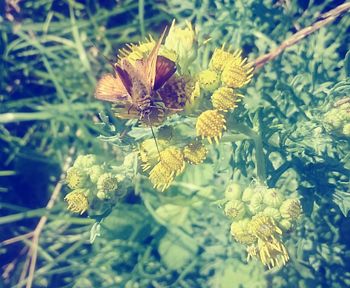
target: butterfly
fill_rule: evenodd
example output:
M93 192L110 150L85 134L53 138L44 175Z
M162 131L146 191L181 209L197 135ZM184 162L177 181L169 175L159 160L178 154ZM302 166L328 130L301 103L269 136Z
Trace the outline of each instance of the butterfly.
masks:
M117 116L121 118L147 120L161 118L164 113L164 104L160 94L157 92L176 71L176 64L171 60L163 56L158 55L160 47L166 31L166 28L161 35L158 41L147 57L143 59L137 60L133 63L125 57L121 59L118 63L114 64L114 74L105 74L98 82L95 91L95 97L100 100L111 102L115 104L115 111L119 112Z

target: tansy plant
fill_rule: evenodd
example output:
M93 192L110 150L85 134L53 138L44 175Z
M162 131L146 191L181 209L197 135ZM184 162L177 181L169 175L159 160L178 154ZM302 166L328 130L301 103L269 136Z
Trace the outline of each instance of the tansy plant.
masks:
M141 141L130 142L124 148L126 160L137 153L139 162L139 173L145 173L155 190L162 192L167 190L178 175L185 173L186 166L199 165L205 161L210 150L208 145L219 144L225 131L236 130L253 139L259 145L258 133L240 124L230 128L225 118L238 107L244 96L238 91L250 82L253 76L253 66L242 55L242 50L233 50L225 45L215 49L212 53L208 66L200 69L196 62L199 46L196 33L189 22L184 28L180 28L173 22L163 44L159 44L159 57L165 57L169 63L175 63L177 70L168 80L151 95L151 102L154 109L147 116L127 122L132 127L128 134ZM286 264L290 258L282 240L284 233L293 229L301 212L299 199L286 197L276 189L268 188L263 185L245 188L244 193L227 196L224 213L232 220L231 233L236 241L246 246L248 259L256 257L269 268ZM70 211L81 214L87 211L91 214L105 215L127 191L134 178L130 165L125 163L116 170L113 164L100 161L93 155L78 156L74 164L67 172L66 183L71 190L65 198ZM135 67L153 51L157 42L150 36L146 41L135 44L129 44L119 51L115 67L123 66L126 61ZM127 110L116 102L112 107L115 117L131 119L130 114L138 112L132 106ZM258 178L264 179L263 155L257 146ZM132 131L147 131L145 135L140 136ZM118 77L127 77L121 73ZM119 143L124 140L120 136ZM152 131L157 127L156 134ZM232 188L228 185L227 192Z

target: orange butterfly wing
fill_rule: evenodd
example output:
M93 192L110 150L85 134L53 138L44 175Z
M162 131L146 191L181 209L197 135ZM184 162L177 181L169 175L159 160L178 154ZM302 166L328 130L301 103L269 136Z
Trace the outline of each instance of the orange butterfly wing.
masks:
M95 91L95 98L99 99L100 100L112 102L122 101L126 101L129 99L129 95L123 83L118 75L113 75L109 73L102 76L102 77L98 82Z
M154 90L156 90L162 87L167 80L176 72L176 63L167 58L163 56L159 56L157 57L156 68L156 72L154 84Z

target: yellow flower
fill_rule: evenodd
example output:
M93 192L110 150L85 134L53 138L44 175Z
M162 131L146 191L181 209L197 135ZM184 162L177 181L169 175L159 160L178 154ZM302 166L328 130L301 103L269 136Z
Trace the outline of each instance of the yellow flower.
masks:
M227 87L234 88L240 88L250 82L253 76L252 72L253 72L254 69L251 64L244 64L246 60L247 59L240 61L242 62L238 64L235 62L230 62L227 64L225 66L221 76L221 80Z
M248 219L244 219L237 222L236 221L231 224L231 234L237 242L241 243L242 244L249 245L255 242L256 242L257 238L249 232L249 221Z
M184 170L185 166L184 156L181 150L175 147L170 147L160 152L160 162L161 162L163 166L168 167L170 171L171 170L173 174L178 175Z
M178 58L178 63L181 69L187 69L188 65L196 59L197 53L196 36L192 26L190 22L186 21L186 26L183 30L175 25L175 20L173 20L172 24L169 31L168 36L166 37L164 46L169 50L174 51Z
M283 202L280 208L280 212L283 218L285 218L295 220L301 215L302 211L301 205L299 199L294 198L292 199L288 199Z
M200 72L198 77L200 86L203 90L211 92L218 88L218 87L220 83L220 78L218 74L214 71L210 70L204 70Z
M230 200L230 201L226 203L224 211L226 212L224 213L232 219L230 220L240 220L245 216L246 212L245 206L243 202L239 200Z
M141 166L144 172L154 167L157 164L159 159L159 155L156 144L155 140L152 138L144 141L140 144L139 149L139 157L142 163ZM161 139L157 139L158 147L161 152L169 143L166 141Z
M275 238L276 234L278 234L282 235L282 233L281 229L277 226L272 218L261 213L255 215L250 222L249 228L251 233L261 240L267 241Z
M242 62L241 53L243 52L240 50L236 50L235 52L231 53L229 51L225 51L225 50L224 44L221 48L217 48L215 49L210 62L209 64L209 68L213 70L217 71L221 73L228 62L229 63L236 63L238 64Z
M88 200L86 196L85 195L85 190L83 189L76 189L71 192L65 196L64 200L66 201L68 205L67 209L72 212L74 213L78 213L83 214L89 207Z
M193 141L184 147L183 152L184 156L184 160L188 163L195 165L202 163L205 159L207 155L208 151L204 145L199 141Z
M85 183L87 178L84 172L83 172L79 169L75 167L70 167L67 171L66 180L66 184L72 189L81 188L83 187Z
M161 162L159 162L159 163L155 165L153 169L150 171L149 178L154 188L158 189L162 192L169 187L171 183L174 179L174 172L167 166L166 166Z
M206 137L208 139L209 143L212 143L212 138L214 139L217 144L219 140L222 136L223 130L226 130L225 122L226 123L224 116L221 114L216 110L208 110L206 111L205 111L199 116L197 120L196 127L197 136L201 136L203 138L202 139Z
M126 47L119 50L118 53L118 62L115 64L120 64L120 60L123 58L127 58L133 65L137 60L145 59L144 58L148 56L151 51L154 47L156 43L153 38L149 36L150 37L143 42L139 42L138 44L133 44L131 43L126 45ZM175 62L176 62L177 58L177 56L174 51L167 49L163 44L160 48L159 53L160 56L163 56Z
M211 95L211 100L214 108L218 110L228 111L237 107L237 103L240 102L243 95L235 93L233 89L232 88L224 87L220 87L219 89L215 90L212 96Z
M268 269L271 269L275 267L280 267L286 265L289 259L289 256L287 251L284 245L276 239L270 239L269 241L265 241L260 239L258 241L258 251L260 260L264 265L268 267Z

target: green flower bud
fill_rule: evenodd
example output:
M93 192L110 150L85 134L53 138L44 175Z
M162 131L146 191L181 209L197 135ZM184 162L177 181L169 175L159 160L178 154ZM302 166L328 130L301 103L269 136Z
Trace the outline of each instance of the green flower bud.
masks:
M295 220L301 215L302 211L301 205L299 199L295 198L291 199L288 199L283 202L280 208L280 212L282 217L288 219Z
M215 91L218 87L220 83L220 78L218 74L214 71L210 70L205 70L201 72L200 71L199 78L200 87L204 90L211 92Z
M263 202L263 197L262 193L256 192L255 193L251 198L251 200L249 206L248 206L251 213L256 214L259 212L260 212L266 207L264 203Z
M73 166L80 169L87 169L91 167L98 162L96 156L92 154L87 154L89 155L79 155L75 161Z
M103 173L104 171L101 165L93 165L88 171L88 172L90 179L93 183L97 183L97 182L99 178Z
M343 128L342 132L345 136L350 137L350 123L348 123L344 125Z
M250 187L245 188L242 195L242 201L246 202L250 202L251 198L254 194L254 188L253 188L249 186Z
M117 189L117 179L110 173L103 173L99 178L97 182L97 188L98 190L107 194L110 192L112 192Z
M268 190L267 188L263 195L263 201L267 206L275 208L279 208L284 199L283 195L276 189L272 188L269 188Z
M287 232L288 230L289 232L292 227L292 222L290 220L286 219L281 219L283 220L279 221L279 225L283 230Z
M281 215L278 209L270 207L266 207L263 211L262 213L265 215L270 217L277 221L281 219Z
M105 200L107 197L106 193L102 191L98 191L96 195L98 199L99 198L101 200Z
M225 198L229 200L241 200L242 191L241 187L238 183L232 182L227 187L225 191Z
M66 180L67 185L72 189L80 188L84 187L84 185L86 182L87 176L80 170L74 167L70 167L67 171Z
M246 211L244 203L238 200L232 200L226 203L224 211L225 211L225 214L233 220L241 220L245 215Z
M257 238L249 232L249 222L251 222L247 219L244 219L237 222L233 222L231 225L231 234L236 241L242 244L248 245L252 244L256 242Z

